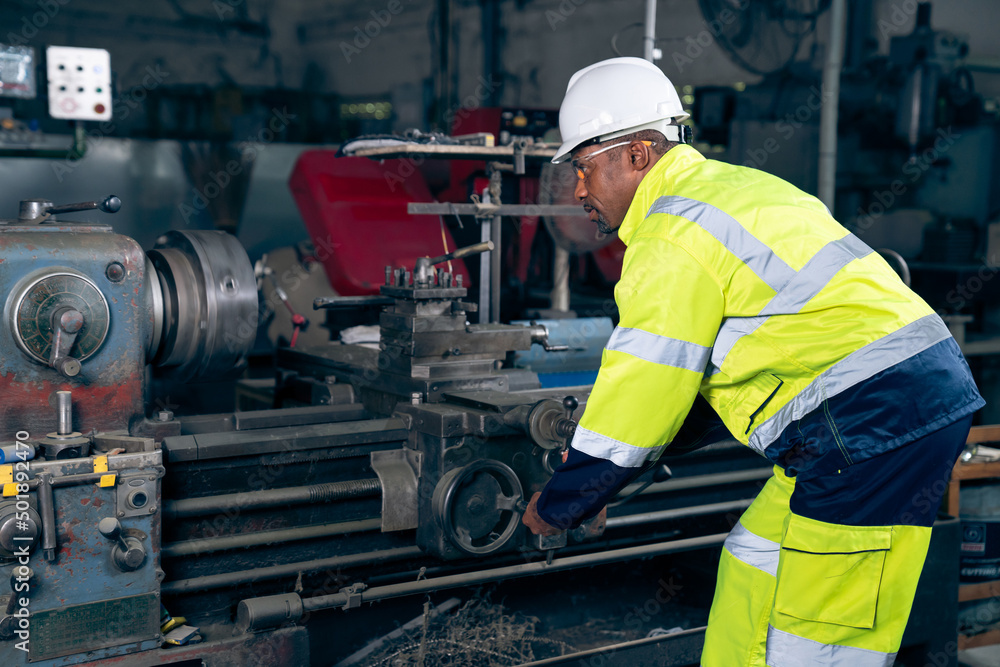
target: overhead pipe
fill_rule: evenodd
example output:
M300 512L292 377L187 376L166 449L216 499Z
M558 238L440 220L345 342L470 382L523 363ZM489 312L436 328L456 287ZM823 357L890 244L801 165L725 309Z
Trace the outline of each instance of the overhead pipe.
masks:
M832 0L830 37L827 47L827 55L823 71L820 128L819 163L818 168L818 197L826 206L829 211L833 214L836 190L838 123L840 88L840 76L843 63L846 33L846 0Z

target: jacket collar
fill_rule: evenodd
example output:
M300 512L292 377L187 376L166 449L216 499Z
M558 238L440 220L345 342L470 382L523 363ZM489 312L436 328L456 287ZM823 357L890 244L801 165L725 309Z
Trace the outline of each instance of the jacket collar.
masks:
M644 177L638 188L622 224L618 230L618 236L627 246L655 201L660 197L671 194L678 176L685 170L696 164L706 161L704 157L695 149L689 145L678 145L667 152Z

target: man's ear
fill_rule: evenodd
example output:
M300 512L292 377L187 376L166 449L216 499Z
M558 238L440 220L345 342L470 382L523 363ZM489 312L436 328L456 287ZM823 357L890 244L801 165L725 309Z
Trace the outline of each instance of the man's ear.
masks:
M641 141L633 141L627 148L631 167L636 171L644 171L650 164L651 158L650 147Z

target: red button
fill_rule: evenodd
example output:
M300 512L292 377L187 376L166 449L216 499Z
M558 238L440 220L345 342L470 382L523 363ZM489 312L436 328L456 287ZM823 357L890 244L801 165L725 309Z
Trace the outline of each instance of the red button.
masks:
M103 114L105 111L105 107L103 104L99 103L95 105L94 110L97 114Z

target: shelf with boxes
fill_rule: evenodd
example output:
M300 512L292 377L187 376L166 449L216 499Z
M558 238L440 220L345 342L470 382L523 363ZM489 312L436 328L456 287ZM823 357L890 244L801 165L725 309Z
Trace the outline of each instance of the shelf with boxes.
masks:
M994 600L1000 608L1000 553L993 559L987 548L996 549L996 545L990 544L988 538L1000 539L1000 512L991 518L980 514L981 521L963 519L963 576L967 578L978 570L982 578L986 578L991 568L999 570L991 580L960 584L958 594L959 603ZM996 478L1000 484L1000 460L979 460L975 457L969 460L962 459L955 464L943 506L949 515L958 517L963 515L961 489L964 482ZM1000 627L971 635L959 634L958 645L961 650L1000 643ZM1000 442L1000 425L972 427L966 443L978 445ZM973 566L969 566L969 558L973 559ZM1000 485L996 492L1000 496Z

